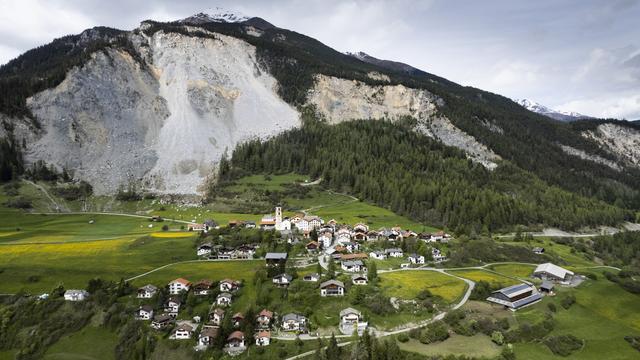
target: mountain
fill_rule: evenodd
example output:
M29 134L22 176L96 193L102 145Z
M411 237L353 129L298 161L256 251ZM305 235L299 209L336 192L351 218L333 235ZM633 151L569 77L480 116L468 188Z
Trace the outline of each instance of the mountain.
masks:
M566 122L586 119L593 118L576 112L571 112L555 110L549 108L541 104L525 99L520 100L515 100L518 104L524 107L528 110L548 117L557 120Z
M413 75L421 75L426 74L425 72L409 65L401 62L392 61L388 60L382 60L371 56L363 52L357 52L353 53L347 52L346 54L364 62L378 66L395 72L402 72Z
M564 124L530 111L502 96L471 87L464 87L436 75L399 63L376 59L365 54L345 55L307 36L272 25L264 19L226 12L196 15L173 22L143 21L139 27L129 32L99 26L26 52L0 68L0 138L5 138L0 163L5 178L11 178L38 161L72 172L75 179L90 182L97 194L111 195L128 186L163 195L205 195L224 155L231 156L238 145L252 140L266 141L317 118L332 126L358 119L388 119L399 127L398 133L413 131L450 149L430 156L458 156L461 151L470 163L487 171L518 173L580 197L591 198L626 209L640 209L640 149L636 144L640 131L628 122L592 119ZM511 178L495 185L498 193L516 194L513 190L525 182ZM345 182L341 190L356 183ZM402 126L412 119L410 128Z

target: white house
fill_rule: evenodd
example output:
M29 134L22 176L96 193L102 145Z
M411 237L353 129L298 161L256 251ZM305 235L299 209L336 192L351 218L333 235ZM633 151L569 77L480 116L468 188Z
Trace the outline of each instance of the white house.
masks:
M408 257L409 262L413 264L425 264L425 257L421 255L413 254Z
M149 284L139 288L137 292L137 298L152 298L157 292L158 288L153 285Z
M361 272L366 270L366 268L361 260L352 260L354 261L348 260L350 261L342 261L341 263L341 267L344 271L351 272Z
M217 296L216 301L217 305L222 306L229 306L232 302L232 296L230 293L224 292L222 293L221 293Z
M175 297L170 297L165 304L164 311L173 317L176 317L179 311L181 305L181 301L179 298Z
M333 237L331 233L324 233L318 236L318 242L322 244L323 248L327 249L328 248L332 245L333 241Z
M434 261L434 262L439 263L447 260L446 256L438 249L437 248L433 248L432 251L432 257Z
M281 326L284 331L304 331L306 328L307 319L303 316L298 314L290 313L283 316L281 320Z
M255 338L257 347L258 346L266 346L270 345L270 343L271 335L269 331L260 331L256 334Z
M173 333L173 338L177 340L185 340L190 339L193 335L194 329L191 325L187 324L182 324L178 326L177 326Z
M199 346L204 347L208 347L212 345L215 338L219 336L220 330L221 329L217 326L205 326L201 332L200 333L198 338L198 342Z
M273 312L270 311L266 309L263 309L258 315L256 318L256 321L259 328L263 329L267 329L270 327L273 317Z
M219 286L220 291L223 292L232 292L238 289L238 284L236 281L228 279L223 279L225 280L220 281Z
M197 256L207 256L211 254L212 250L212 244L210 243L205 243L200 245L199 245L197 249Z
M329 280L320 284L320 293L322 297L331 296L344 296L345 290L344 283L340 281L334 280Z
M366 275L361 274L357 274L352 276L352 283L355 285L367 285L368 283L368 279Z
M361 245L355 242L349 242L344 245L348 252L352 253L359 250Z
M392 248L388 249L385 249L385 253L390 257L400 258L404 256L403 250L399 248Z
M388 257L387 256L384 252L380 251L373 251L369 253L369 256L374 259L380 260L384 260Z
M213 282L209 280L203 280L196 282L193 286L193 291L194 295L199 296L206 296L210 294L211 294L212 289L213 285Z
M217 308L215 309L209 313L209 321L213 324L218 326L222 324L222 320L224 319L225 314L224 310L220 309L221 308Z
M290 284L293 279L292 275L286 274L279 274L272 278L272 280L273 284L279 287L286 287Z
M359 335L364 334L364 331L368 325L368 323L362 321L362 316L361 312L355 309L351 308L346 308L340 312L340 321L339 328L342 333L347 335L351 335L356 329Z
M153 307L149 305L141 305L136 314L136 319L139 320L151 320L153 317Z
M89 295L88 291L82 290L71 289L64 292L64 299L67 301L83 301L87 299Z
M164 329L170 325L173 321L173 317L172 317L167 314L163 314L159 315L156 315L153 319L151 326L154 329L159 330Z
M316 282L320 280L320 275L317 273L312 273L303 276L303 281L310 282Z
M169 292L170 294L175 295L179 294L183 291L189 291L191 284L192 283L183 278L179 278L172 281L168 284Z
M246 345L245 344L245 337L243 332L239 331L235 331L229 335L227 339L227 347L231 349L238 350L244 349Z

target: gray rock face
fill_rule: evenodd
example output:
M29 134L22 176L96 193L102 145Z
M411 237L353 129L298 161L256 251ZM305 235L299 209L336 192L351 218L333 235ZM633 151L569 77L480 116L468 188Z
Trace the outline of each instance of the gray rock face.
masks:
M169 114L166 101L158 95L158 82L127 53L114 50L95 53L90 61L81 68L74 68L59 86L39 93L29 99L28 105L43 127L44 135L28 146L27 161L43 160L54 165L74 170L75 177L91 182L97 194L114 193L118 188L143 177L154 165L157 160L153 145L165 120Z
M131 33L131 38L147 65L142 65L125 52L116 50L99 51L81 68L74 68L59 86L39 93L28 100L28 106L43 125L42 135L28 146L27 161L43 160L60 168L73 169L75 177L91 182L97 194L113 194L121 187L133 183L153 192L171 194L198 194L224 152L231 151L240 142L256 137L264 138L299 125L299 113L278 97L275 78L260 69L255 59L255 48L242 40L218 34L206 37L187 36L173 33L156 32L151 38Z

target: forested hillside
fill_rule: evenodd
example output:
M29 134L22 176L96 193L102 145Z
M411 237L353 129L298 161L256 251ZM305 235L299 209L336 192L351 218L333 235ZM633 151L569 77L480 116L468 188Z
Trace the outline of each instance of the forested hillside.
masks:
M461 151L441 144L412 130L412 118L395 124L385 121L355 121L332 126L313 119L309 114L303 128L292 130L265 142L257 140L246 143L236 148L229 161L223 161L220 167L220 181L230 180L246 174L297 172L323 179L323 183L336 190L348 192L366 200L417 220L436 225L442 225L459 232L485 232L508 229L517 224L529 225L544 224L570 229L593 225L616 224L631 216L628 212L602 202L567 192L557 187L548 185L533 174L523 171L506 161L493 172L467 159Z

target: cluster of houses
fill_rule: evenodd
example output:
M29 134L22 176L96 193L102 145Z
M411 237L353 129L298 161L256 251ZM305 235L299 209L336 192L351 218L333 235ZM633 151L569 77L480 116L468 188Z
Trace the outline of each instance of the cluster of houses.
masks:
M198 246L196 252L197 256L210 259L229 260L246 259L250 259L254 258L255 253L259 246L258 244L241 245L235 248L230 248L219 245L214 245L209 241Z
M570 284L575 275L573 272L551 263L545 263L537 266L533 273L533 277L540 279L542 282L538 289L534 284L525 282L504 288L493 292L486 300L490 302L501 305L513 311L533 304L543 299L543 293L551 294L556 283L563 285Z

